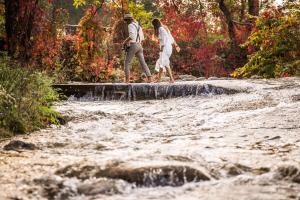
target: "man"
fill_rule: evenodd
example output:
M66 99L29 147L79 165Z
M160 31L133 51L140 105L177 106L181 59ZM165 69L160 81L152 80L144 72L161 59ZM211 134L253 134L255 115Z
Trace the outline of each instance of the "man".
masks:
M151 73L146 63L144 58L142 44L141 44L144 39L144 35L141 26L136 22L134 20L131 14L126 14L124 17L125 22L128 24L128 28L129 36L123 43L123 48L125 49L126 53L124 65L125 76L125 82L129 84L130 78L130 74L129 65L134 55L138 58L139 62L143 69L147 77L147 82L152 82L152 78Z

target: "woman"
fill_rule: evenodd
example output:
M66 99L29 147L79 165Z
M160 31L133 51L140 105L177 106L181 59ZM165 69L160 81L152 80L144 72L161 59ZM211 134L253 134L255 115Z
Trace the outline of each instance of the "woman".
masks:
M157 59L155 70L159 72L158 79L157 81L160 82L161 77L163 72L167 70L169 74L171 83L174 83L174 80L170 66L170 58L172 54L172 45L174 44L178 53L180 50L179 46L178 46L173 37L171 33L167 27L163 25L159 19L153 19L152 22L154 29L155 36L159 39L160 47L160 55L158 61Z

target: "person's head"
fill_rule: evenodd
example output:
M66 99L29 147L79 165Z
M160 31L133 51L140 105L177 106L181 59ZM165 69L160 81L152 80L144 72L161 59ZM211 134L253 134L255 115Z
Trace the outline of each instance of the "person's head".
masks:
M154 28L154 33L157 38L159 34L159 29L162 25L161 21L158 19L156 18L152 20L152 24Z
M132 15L130 14L125 14L124 17L124 21L128 24L132 23L134 20Z

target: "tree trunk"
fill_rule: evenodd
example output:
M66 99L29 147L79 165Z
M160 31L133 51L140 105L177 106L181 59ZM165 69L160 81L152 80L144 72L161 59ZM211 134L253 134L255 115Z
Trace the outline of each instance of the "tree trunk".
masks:
M32 32L34 28L35 16L38 5L39 0L5 0L5 15L6 19L5 24L7 36L8 50L8 54L12 57L19 60L19 61L26 66L30 61L31 57L32 43Z
M129 13L129 4L128 0L121 0L122 9L122 13L124 17L124 14Z
M240 17L240 22L243 22L245 18L246 3L246 0L241 0L241 4Z
M235 61L234 65L237 66L242 66L246 63L245 62L247 59L246 54L247 56L246 50L240 48L239 44L238 43L235 31L234 21L233 20L230 12L226 5L225 6L224 0L218 0L219 6L219 7L225 16L226 18L226 23L228 27L228 31L231 42L231 47L230 52L229 54L233 55L235 57Z
M19 0L5 0L5 20L6 18L5 24L7 41L8 51L8 55L10 56L14 56L16 52L17 46L17 39L16 35L19 34L16 32L18 21L18 20Z
M248 0L248 11L250 15L257 16L259 15L259 0Z
M219 7L225 16L226 20L226 23L228 27L228 31L229 35L232 45L235 48L233 49L237 49L238 46L235 32L234 27L234 22L233 22L231 14L229 10L226 5L225 6L224 0L219 0Z

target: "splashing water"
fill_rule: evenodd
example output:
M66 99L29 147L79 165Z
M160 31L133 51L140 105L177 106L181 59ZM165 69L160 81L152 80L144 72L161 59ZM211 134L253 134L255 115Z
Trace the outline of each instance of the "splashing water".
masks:
M70 121L65 125L38 131L28 136L20 136L15 139L34 144L39 148L33 150L11 151L0 150L0 199L18 198L23 199L103 199L107 200L162 199L271 199L299 199L300 189L300 133L300 79L291 78L274 80L218 80L203 82L196 90L181 85L184 95L192 91L194 95L162 100L122 101L94 101L113 99L104 92L107 88L102 87L91 93L80 101L76 98L61 103L55 108ZM137 94L144 93L156 99L172 90L169 86L162 88L151 86L152 89L138 88L131 90L131 99L138 99ZM129 98L125 94L120 100ZM0 143L1 148L8 143ZM226 91L239 91L227 94Z

